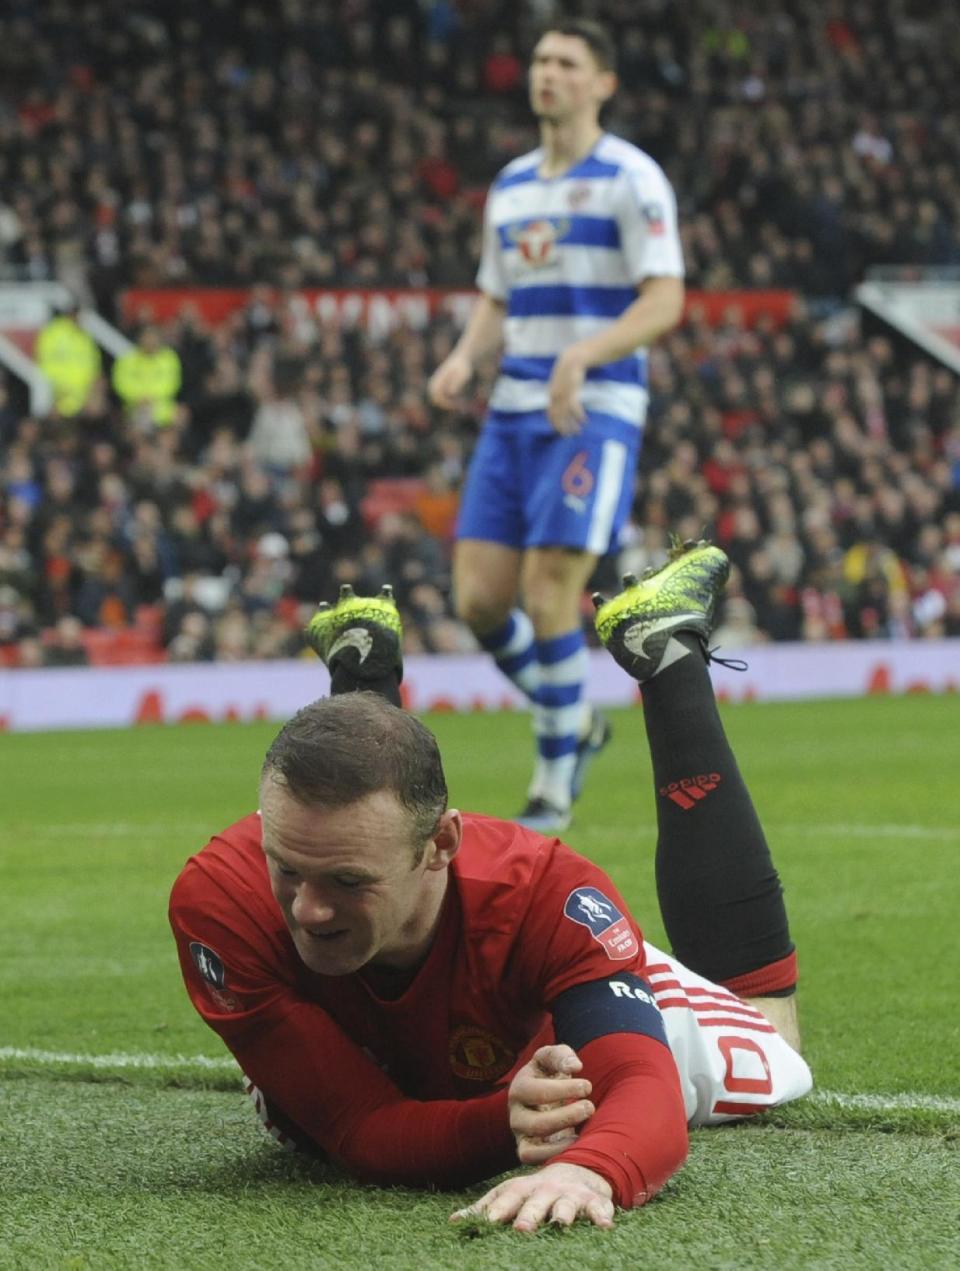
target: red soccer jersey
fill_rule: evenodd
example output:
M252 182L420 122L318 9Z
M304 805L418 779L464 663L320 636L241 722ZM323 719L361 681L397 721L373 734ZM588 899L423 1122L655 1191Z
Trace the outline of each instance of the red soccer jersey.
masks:
M507 1120L505 1085L536 1047L554 1039L548 1007L566 988L626 972L643 973L643 941L619 894L603 871L562 844L496 819L467 814L437 935L426 960L399 995L386 994L382 982L362 973L334 978L313 973L300 960L270 887L257 814L228 827L187 863L172 891L170 914L187 989L199 1014L221 1035L248 1076L312 1140L364 1177L393 1182L461 1182L491 1175L516 1162ZM590 1166L610 1179L623 1205L651 1193L663 1180L626 1181L603 1165L600 1137L591 1144L591 1123L562 1158ZM676 1076L668 1050L648 1037L630 1037L619 1060L641 1057L658 1083ZM596 1086L610 1086L605 1037L580 1052L597 1051L599 1071L585 1070Z

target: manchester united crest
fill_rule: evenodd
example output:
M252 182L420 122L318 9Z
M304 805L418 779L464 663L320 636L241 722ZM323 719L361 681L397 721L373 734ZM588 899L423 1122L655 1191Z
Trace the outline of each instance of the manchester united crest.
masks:
M514 242L521 257L527 265L533 268L541 268L556 263L559 257L558 245L570 232L570 221L566 218L544 218L511 226L508 232L509 239Z
M500 1039L488 1031L476 1025L467 1024L458 1026L452 1033L449 1041L451 1069L456 1076L470 1080L490 1081L502 1076L510 1070L516 1059L514 1052Z

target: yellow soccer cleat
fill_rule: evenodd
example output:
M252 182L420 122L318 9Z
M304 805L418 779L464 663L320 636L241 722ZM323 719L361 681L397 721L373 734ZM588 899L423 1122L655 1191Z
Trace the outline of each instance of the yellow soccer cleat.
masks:
M628 574L623 577L624 590L608 602L598 593L592 598L597 609L595 624L599 638L620 666L641 683L655 675L660 668L670 639L682 632L690 632L699 639L705 654L719 599L729 573L729 560L721 549L705 541L674 542L667 563L658 569L649 571L640 579Z
M335 606L323 601L305 629L305 639L332 673L336 662L347 659L352 672L358 679L376 681L394 671L401 679L403 669L401 649L402 625L391 587L385 584L376 597L358 597L349 583L341 585L339 597Z

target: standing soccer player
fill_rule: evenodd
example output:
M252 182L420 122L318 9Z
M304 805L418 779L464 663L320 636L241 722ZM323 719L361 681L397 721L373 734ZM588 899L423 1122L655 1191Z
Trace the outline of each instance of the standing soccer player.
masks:
M492 186L486 210L483 254L477 281L482 294L458 344L432 376L428 392L435 406L451 410L481 359L503 346L500 372L463 494L453 565L457 611L504 672L533 703L538 758L520 824L546 833L566 828L588 762L609 737L609 724L585 702L586 653L580 615L581 596L598 558L615 546L629 512L647 402L646 347L679 322L685 297L674 193L661 169L646 153L601 129L598 113L616 89L614 45L604 29L591 21L555 23L537 42L530 66L530 98L540 125L541 146L507 165Z

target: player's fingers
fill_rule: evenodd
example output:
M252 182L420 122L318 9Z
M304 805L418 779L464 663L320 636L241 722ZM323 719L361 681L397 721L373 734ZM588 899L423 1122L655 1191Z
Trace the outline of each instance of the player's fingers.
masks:
M450 409L453 404L453 399L442 384L431 384L427 394L431 403L441 409Z
M529 1134L540 1138L568 1127L580 1125L593 1114L595 1108L592 1102L584 1097L553 1101L533 1102L511 1098L508 1111L510 1127L515 1134Z
M520 1072L511 1084L510 1095L511 1102L516 1102L531 1107L545 1105L549 1106L589 1096L592 1089L591 1083L584 1078L559 1076L553 1077L538 1077L530 1073Z
M575 397L566 404L562 414L562 430L564 435L571 436L581 431L585 415Z
M455 396L459 389L455 368L440 367L428 383L428 395L432 403L444 409L450 409L454 403Z
M465 381L465 377L457 366L452 366L447 369L442 382L442 388L445 395L448 400L452 400L456 398L460 392Z
M544 1165L577 1141L577 1136L574 1130L570 1129L555 1133L544 1138L526 1137L517 1140L517 1158L523 1165Z
M595 1106L588 1100L578 1100L567 1105L537 1109L521 1107L510 1108L510 1128L515 1135L543 1138L566 1129L574 1128L581 1125L595 1113Z
M458 1221L471 1218L489 1217L488 1208L512 1182L521 1180L510 1180L506 1183L499 1184L487 1192L475 1202L456 1211L450 1215L450 1221Z
M478 1219L486 1216L474 1205L466 1206L450 1214L449 1221L454 1223L471 1219Z
M490 1221L495 1223L512 1221L519 1215L530 1196L535 1192L537 1184L536 1175L528 1178L516 1178L509 1180L498 1189L498 1193L485 1207L484 1214Z
M555 1186L546 1187L540 1186L524 1202L517 1211L512 1224L515 1230L525 1232L534 1232L548 1217L559 1198Z
M554 428L560 435L567 436L575 435L580 429L580 424L567 413L556 412L549 416L550 421Z
M595 1225L602 1228L611 1228L614 1224L615 1207L612 1201L602 1197L593 1197L582 1208L583 1215Z
M559 1043L539 1047L532 1057L531 1064L538 1069L545 1076L565 1075L579 1072L582 1068L582 1062L577 1054L569 1045Z
M565 1227L572 1225L578 1216L579 1208L577 1204L572 1198L562 1197L555 1202L550 1215L550 1220L556 1225Z
M474 1205L466 1206L450 1214L449 1221L454 1223L471 1219L480 1219L486 1217L486 1213L475 1204Z
M510 1107L510 1128L517 1136L525 1135L532 1139L545 1139L564 1130L572 1130L581 1125L593 1115L596 1109L589 1099L576 1099L571 1103L560 1103L550 1107L531 1108L522 1106Z

